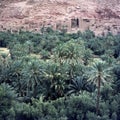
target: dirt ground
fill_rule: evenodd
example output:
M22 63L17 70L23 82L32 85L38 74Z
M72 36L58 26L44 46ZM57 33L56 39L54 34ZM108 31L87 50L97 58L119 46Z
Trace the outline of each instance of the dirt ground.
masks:
M56 24L63 24L67 21L69 22L72 18L76 18L78 17L84 19L91 19L100 20L97 22L96 20L95 25L94 25L90 27L94 32L99 33L100 33L107 30L110 25L110 30L115 33L120 32L120 1L118 0L105 0L101 2L98 0L14 0L12 3L12 0L9 2L6 1L6 5L4 1L4 6L0 8L0 30L11 30L17 31L18 29L22 29L32 31L39 31L42 26L56 26Z

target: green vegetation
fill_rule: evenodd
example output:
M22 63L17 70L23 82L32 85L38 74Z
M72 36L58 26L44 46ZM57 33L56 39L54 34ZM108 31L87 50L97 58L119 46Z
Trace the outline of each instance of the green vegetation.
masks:
M54 31L50 28L42 30L41 34L21 31L18 33L0 32L0 47L3 49L0 49L0 120L120 120L120 35L113 35L109 32L107 36L95 36L93 32L88 30L83 33L79 31L76 33L67 33L63 30L62 32ZM5 50L2 48L8 48Z

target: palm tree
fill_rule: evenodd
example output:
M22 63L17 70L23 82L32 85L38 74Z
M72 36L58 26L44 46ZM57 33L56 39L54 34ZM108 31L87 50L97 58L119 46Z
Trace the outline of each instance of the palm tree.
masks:
M113 72L114 72L116 78L114 82L115 86L115 88L116 92L120 92L120 64L116 64L118 65L115 67Z
M111 67L108 67L106 63L104 61L100 60L97 61L92 64L92 66L89 66L88 71L89 72L86 72L88 77L88 81L90 81L94 82L97 86L97 98L96 111L97 115L99 111L99 106L100 96L100 92L101 84L106 83L110 84L111 82L112 81L108 81L110 77L109 71L111 70Z
M8 83L13 87L15 88L16 92L17 92L19 97L21 97L25 96L24 93L25 93L24 90L24 86L23 86L25 82L22 80L22 71L24 67L26 64L22 59L18 59L20 60L16 60L12 61L12 59L9 63L9 65L5 71L4 70L3 77L6 83Z
M71 40L63 44L60 44L60 45L56 47L55 51L55 55L57 59L60 64L60 65L64 65L64 63L68 64L70 66L70 70L69 72L71 80L73 77L73 69L75 65L79 63L82 59L81 59L83 56L84 50L85 52L85 47L83 41L73 40Z
M12 59L18 59L29 54L31 51L30 49L33 49L31 48L32 44L30 47L29 42L28 42L24 44L22 44L18 43L13 45L13 46L10 50L10 54Z
M86 49L84 53L83 59L84 61L84 65L88 65L89 63L90 58L91 60L92 55L92 51L90 49Z
M74 94L78 95L84 91L85 90L89 92L93 92L95 89L95 85L93 83L89 83L86 78L85 78L82 76L78 76L74 78L71 83L68 87L68 93L67 94L69 95L73 93L76 93Z
M79 76L78 76L74 78L71 83L68 87L69 87L69 90L67 94L69 95L70 94L74 93L79 95L84 89L85 91L85 89L87 82L83 77Z
M17 94L11 86L5 83L2 83L0 86L0 118L1 120L5 120L9 118L7 116L11 115L10 114L9 110L14 106L15 102L17 99Z
M45 72L46 81L46 85L47 91L45 93L46 98L49 99L47 98L52 99L56 99L56 98L64 96L65 85L65 81L67 77L66 70L59 65L59 63L54 63L49 61L48 65L47 63L47 68Z
M31 60L27 62L26 63L25 67L23 68L21 72L22 74L22 81L24 81L24 84L23 84L26 88L26 95L29 96L33 95L36 96L36 89L39 84L40 86L41 81L41 77L43 73L42 74L42 69L40 64L41 64L39 60L32 58L31 59Z

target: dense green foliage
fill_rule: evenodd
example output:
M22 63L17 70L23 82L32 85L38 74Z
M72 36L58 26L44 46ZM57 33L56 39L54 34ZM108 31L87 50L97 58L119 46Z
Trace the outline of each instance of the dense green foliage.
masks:
M49 28L42 31L41 34L21 31L18 33L0 32L0 47L4 47L9 48L10 54L0 52L0 120L120 120L120 35L113 35L109 32L107 36L95 36L93 32L88 30L83 33L80 32L68 34L63 30L62 32L54 31Z

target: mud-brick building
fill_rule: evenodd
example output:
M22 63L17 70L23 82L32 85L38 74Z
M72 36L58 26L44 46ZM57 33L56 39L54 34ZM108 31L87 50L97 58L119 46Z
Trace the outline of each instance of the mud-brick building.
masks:
M67 32L71 32L82 31L82 32L88 29L92 28L92 26L94 26L96 19L85 18L73 17L71 18L67 18L64 20L60 20L55 22L57 23L52 23L52 22L48 24L43 24L43 26L47 28L48 27L50 27L54 29L55 30L59 30L66 29Z

